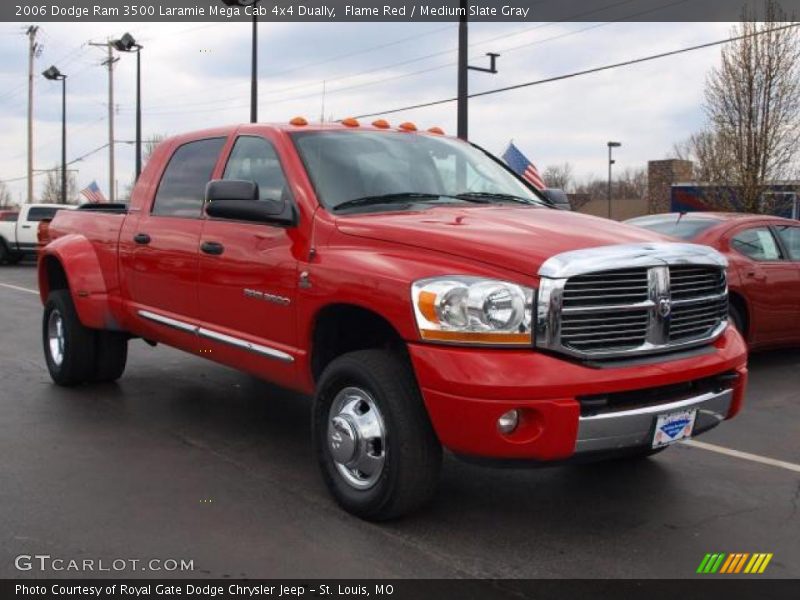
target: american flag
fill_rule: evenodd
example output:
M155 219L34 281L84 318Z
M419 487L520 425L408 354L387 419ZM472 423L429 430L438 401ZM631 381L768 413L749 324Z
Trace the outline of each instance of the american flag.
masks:
M513 142L510 142L508 147L502 157L511 169L539 190L544 190L546 185L535 165L515 146Z
M101 191L96 181L92 181L87 187L80 191L80 194L86 198L89 203L97 204L98 203L106 203L107 200Z

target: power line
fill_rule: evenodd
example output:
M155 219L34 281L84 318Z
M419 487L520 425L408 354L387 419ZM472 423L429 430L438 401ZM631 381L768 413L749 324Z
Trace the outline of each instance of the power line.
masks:
M68 166L81 161L109 147L109 143L102 144L103 145L93 149L78 157L66 163ZM0 181L7 183L19 181L26 179L27 175L25 176L17 177L6 179L0 179ZM126 144L128 145L135 144L135 141L131 140L115 140L113 144ZM34 177L38 176L47 171L40 171L34 174Z
M620 22L688 2L690 0L675 0L668 3L633 13L615 20L594 24L583 28L536 40L508 48L499 48L503 54L561 39ZM326 90L328 94L335 94L419 75L454 66L458 62L448 62L422 69L333 89ZM215 112L218 106L223 105L227 108L239 108L246 105L229 103L237 97L228 97L189 103L180 103L180 109L172 109L170 105L165 106L166 110L148 111L153 115L182 114L186 107L209 107L195 109L194 112ZM414 58L373 68L348 75L325 79L324 84L328 84L386 70L395 67L414 63L434 57L457 52L457 47L448 50L440 51ZM483 45L499 39L504 39L553 25L560 22L551 22L484 39L469 44L470 47ZM295 90L321 86L323 81L316 81L264 92L266 96ZM319 93L315 91L305 94L269 99L271 105L292 101L318 97ZM630 3L635 0L624 0L570 17L570 19L580 18ZM476 55L469 60L480 58Z
M481 97L562 80L651 61L701 49L717 46L753 37L800 26L800 22L767 30L688 47L611 64L541 79L469 94L469 98ZM383 115L444 104L457 101L457 97L450 98L365 114L357 115L353 118L363 118Z

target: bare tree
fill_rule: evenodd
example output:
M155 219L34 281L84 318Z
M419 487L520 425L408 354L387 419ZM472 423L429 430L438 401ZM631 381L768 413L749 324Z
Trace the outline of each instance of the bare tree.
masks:
M12 195L4 181L0 181L0 208L10 207L12 204Z
M734 180L736 171L734 158L730 147L723 143L722 137L711 130L706 129L692 135L682 142L675 144L670 157L693 162L694 180L700 183L721 184L727 184Z
M768 182L793 176L800 133L800 34L796 28L780 29L788 24L786 15L774 0L767 0L762 22L755 22L752 13L745 9L741 23L734 27L731 36L746 36L724 47L721 53L721 65L712 70L707 79L705 95L705 109L710 122L710 134L699 134L694 149L713 157L703 167L714 166L707 176L717 179L724 177L739 188L742 207L746 212L759 212L759 197ZM726 172L728 166L725 153L729 153L731 172Z
M61 171L59 166L47 171L43 190L40 197L42 203L61 203L62 199L61 188L62 184ZM74 204L78 202L78 191L77 180L75 174L68 171L67 176L67 204Z
M550 165L546 167L543 173L543 178L548 187L565 190L571 190L574 178L573 173L574 173L572 165L567 162L560 165Z

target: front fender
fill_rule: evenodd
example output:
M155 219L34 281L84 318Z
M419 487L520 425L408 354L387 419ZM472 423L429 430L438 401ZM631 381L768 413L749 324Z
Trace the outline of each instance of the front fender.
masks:
M39 292L42 302L46 301L51 290L65 287L69 290L79 318L83 325L90 328L120 330L121 328L111 309L109 291L98 256L91 242L81 234L68 234L51 242L42 250L38 265Z

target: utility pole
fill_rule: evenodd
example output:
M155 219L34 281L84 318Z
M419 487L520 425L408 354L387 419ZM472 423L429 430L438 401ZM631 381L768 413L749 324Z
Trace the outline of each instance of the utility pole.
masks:
M28 138L27 143L27 202L32 203L34 199L33 194L33 129L34 61L40 50L40 46L36 42L36 36L39 28L36 26L30 26L27 30L26 34L29 42L28 63L28 115L27 134Z
M115 154L114 131L114 98L113 71L114 63L120 59L113 56L113 47L111 42L97 43L90 42L89 45L99 47L105 47L107 50L107 59L102 62L102 66L107 66L108 70L108 94L109 98L108 103L109 143L109 203L115 203Z

